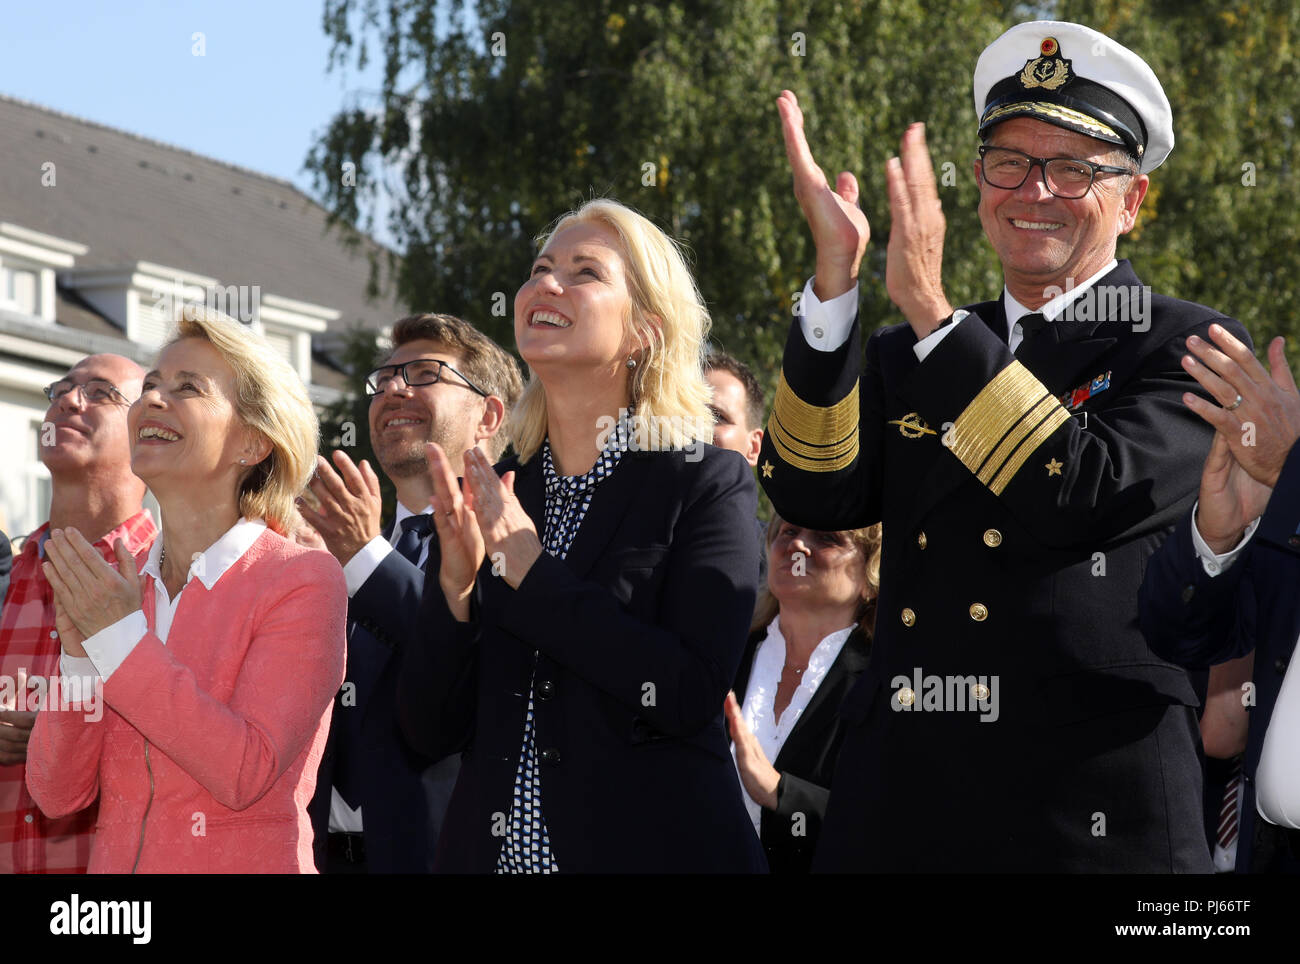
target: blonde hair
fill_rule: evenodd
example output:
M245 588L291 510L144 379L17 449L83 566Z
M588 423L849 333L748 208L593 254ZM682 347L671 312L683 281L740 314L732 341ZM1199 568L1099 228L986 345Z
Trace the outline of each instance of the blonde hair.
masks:
M186 305L178 314L176 333L165 347L188 338L202 338L214 347L234 371L236 388L235 411L242 424L270 441L271 452L248 470L239 482L238 507L244 518L261 519L281 535L290 535L295 514L295 499L311 478L319 442L318 420L305 386L297 372L262 336L217 311L203 306Z
M851 530L843 530L850 540L861 552L865 562L866 582L864 593L855 618L858 626L869 638L873 636L880 584L880 574L882 539L882 525L878 523L868 527ZM780 611L780 604L766 583L761 586L750 631L768 626ZM774 511L766 532L764 552L770 548L785 520Z
M618 237L625 262L630 308L623 320L625 333L647 346L631 378L631 415L644 419L654 418L663 428L654 435L659 448L687 448L694 441L712 442L711 390L703 375L705 341L712 322L679 245L640 213L611 199L595 199L560 217L539 242L542 250L558 232L576 224L595 224L608 228ZM511 419L510 434L521 464L538 452L546 435L548 417L544 386L533 372Z

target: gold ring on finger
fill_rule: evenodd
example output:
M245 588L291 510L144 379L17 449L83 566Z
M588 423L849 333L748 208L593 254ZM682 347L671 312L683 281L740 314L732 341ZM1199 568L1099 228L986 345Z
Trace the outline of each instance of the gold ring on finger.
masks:
M1234 411L1240 406L1243 400L1242 394L1237 393L1235 399L1231 405L1225 406L1225 411Z

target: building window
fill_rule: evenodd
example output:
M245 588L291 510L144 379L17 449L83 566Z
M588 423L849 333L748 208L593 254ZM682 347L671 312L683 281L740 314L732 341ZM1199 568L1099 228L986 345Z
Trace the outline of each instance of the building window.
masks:
M5 266L0 268L0 306L29 315L38 314L40 285L37 271Z

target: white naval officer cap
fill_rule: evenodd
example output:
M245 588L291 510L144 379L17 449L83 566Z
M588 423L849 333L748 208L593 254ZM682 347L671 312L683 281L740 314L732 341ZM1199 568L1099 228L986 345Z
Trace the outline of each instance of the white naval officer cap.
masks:
M1148 173L1164 162L1174 145L1171 108L1157 76L1139 56L1098 31L1079 24L1056 21L1032 21L1013 26L984 50L975 67L973 90L980 135L1003 120L1023 115L1125 147L1139 163L1140 173Z

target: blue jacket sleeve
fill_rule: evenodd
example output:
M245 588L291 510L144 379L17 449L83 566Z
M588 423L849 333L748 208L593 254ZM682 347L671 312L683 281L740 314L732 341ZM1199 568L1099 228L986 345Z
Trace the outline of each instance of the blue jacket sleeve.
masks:
M348 612L349 618L365 628L378 640L395 651L419 634L421 603L425 579L424 572L399 553L394 551L389 553L350 599Z

